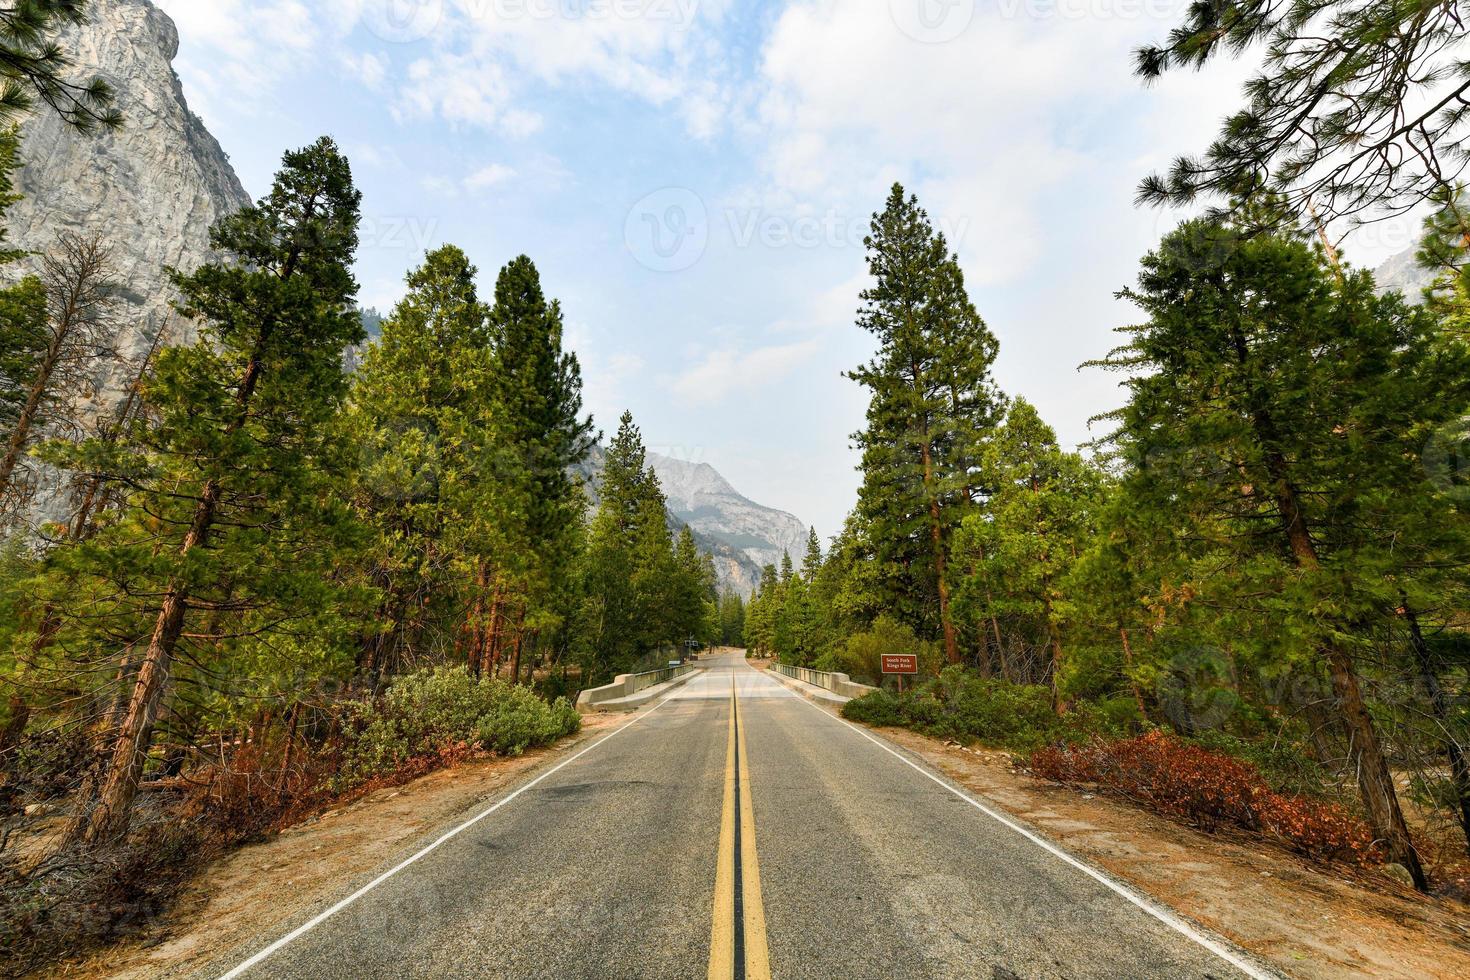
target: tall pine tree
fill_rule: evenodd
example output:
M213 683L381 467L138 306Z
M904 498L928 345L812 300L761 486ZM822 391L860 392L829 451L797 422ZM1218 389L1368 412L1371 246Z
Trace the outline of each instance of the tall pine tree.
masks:
M162 528L152 545L140 549L126 530L89 546L99 553L114 545L159 577L158 601L96 804L86 821L84 837L95 843L124 835L175 656L191 615L236 593L244 581L271 590L291 581L290 556L274 546L273 531L291 521L315 497L310 468L322 454L327 426L346 388L341 366L344 349L363 336L353 301L358 287L349 270L358 240L359 201L348 163L331 140L286 155L271 192L256 205L220 221L210 236L213 247L236 261L207 264L190 274L174 273L181 313L199 323L200 342L165 352L147 389L159 421L147 437L142 471L133 463L131 479L148 484L135 503L137 520Z
M871 392L866 428L855 437L862 454L863 483L857 512L868 525L891 611L925 633L941 635L949 663L962 660L951 607L950 537L978 493L981 445L997 420L1002 401L989 375L999 346L967 297L960 268L943 235L935 232L924 210L896 184L864 243L874 285L863 292L858 324L877 338L879 351L871 362L849 374Z
M1259 661L1288 666L1308 677L1326 674L1371 829L1422 888L1426 879L1403 818L1388 758L1363 682L1371 637L1396 621L1408 595L1418 608L1436 605L1437 567L1466 568L1470 550L1435 532L1450 518L1424 455L1429 434L1455 424L1470 411L1470 365L1464 344L1445 336L1432 316L1395 295L1377 296L1371 276L1337 268L1303 241L1281 235L1246 236L1226 225L1198 222L1183 225L1145 259L1138 288L1124 293L1145 311L1146 321L1126 330L1130 341L1104 364L1129 373L1130 401L1118 414L1117 446L1132 470L1125 487L1135 511L1147 512L1200 570L1185 592L1254 624L1237 637L1240 649Z
M571 584L570 571L580 539L585 498L570 471L585 458L594 440L592 418L582 416L582 379L576 354L563 350L563 319L559 302L545 298L537 269L528 257L521 255L500 271L489 321L494 354L493 400L514 466L507 476L524 484L517 496L526 502L524 511L516 515L512 528L518 550L527 557L516 616L513 674L517 676L525 631L536 637L557 629L564 598Z

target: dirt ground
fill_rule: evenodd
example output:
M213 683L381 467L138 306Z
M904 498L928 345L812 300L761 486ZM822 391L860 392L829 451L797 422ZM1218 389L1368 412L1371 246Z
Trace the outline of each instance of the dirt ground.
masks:
M287 931L281 926L324 899L340 897L462 815L468 816L509 785L537 769L552 765L628 720L628 715L584 714L582 732L549 748L533 750L521 757L478 760L432 773L403 786L380 790L286 830L273 839L232 852L202 872L166 916L151 924L141 937L80 960L56 966L45 976L87 978L144 978L185 976L259 935Z

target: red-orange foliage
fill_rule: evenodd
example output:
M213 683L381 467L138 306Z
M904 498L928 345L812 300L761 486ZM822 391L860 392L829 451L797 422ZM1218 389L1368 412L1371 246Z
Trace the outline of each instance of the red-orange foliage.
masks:
M247 745L232 753L227 766L209 768L193 775L193 788L183 802L179 815L194 821L200 829L212 832L219 843L254 839L282 830L331 806L342 805L383 787L402 785L434 771L457 765L474 754L468 745L459 742L442 745L437 751L408 759L392 771L378 775L343 792L332 792L329 780L340 757L331 745L313 751L303 747L297 754L290 771L281 771L282 748Z
M1159 731L1135 738L1094 742L1084 746L1043 748L1032 755L1031 767L1038 776L1069 784L1093 784L1169 817L1181 819L1209 832L1229 826L1266 834L1294 851L1314 859L1369 864L1383 859L1366 824L1335 804L1274 792L1253 766L1228 755L1196 746Z

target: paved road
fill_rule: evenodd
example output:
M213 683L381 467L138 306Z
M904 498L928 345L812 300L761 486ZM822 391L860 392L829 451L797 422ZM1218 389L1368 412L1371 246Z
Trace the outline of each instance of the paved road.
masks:
M219 972L252 977L692 978L697 977L853 978L1240 977L1252 968L1206 947L1213 939L1167 921L971 801L887 743L840 722L735 656L718 659L668 698L630 717L629 724L514 792L472 825L295 935L266 937Z

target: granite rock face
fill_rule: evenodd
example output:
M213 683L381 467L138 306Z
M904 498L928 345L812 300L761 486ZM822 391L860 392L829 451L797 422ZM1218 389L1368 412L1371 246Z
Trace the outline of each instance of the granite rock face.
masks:
M783 553L788 553L799 567L806 550L809 530L807 526L791 514L757 504L740 494L726 479L707 463L696 463L651 453L649 461L657 472L671 512L695 531L738 550L751 560L758 569L767 564L780 565Z
M1423 291L1432 286L1438 274L1435 270L1427 269L1419 265L1416 256L1418 249L1417 244L1386 260L1374 270L1375 281L1380 291L1399 290L1408 302L1417 304L1423 301Z
M5 217L11 241L21 248L44 251L61 231L102 236L112 245L115 271L128 303L116 347L124 357L145 351L160 327L172 318L172 292L164 271L168 266L189 270L212 258L208 237L214 221L251 203L222 148L190 110L172 64L180 43L173 20L147 0L92 0L89 24L66 30L58 40L77 62L79 76L99 75L113 85L125 124L117 132L81 135L66 129L54 114L40 113L24 123L18 189L24 197ZM99 365L103 402L122 380L106 378L108 365ZM170 336L176 340L192 340L192 325L180 322Z

